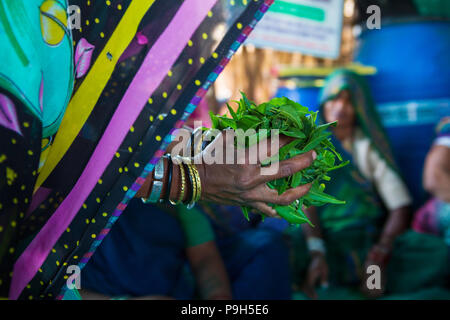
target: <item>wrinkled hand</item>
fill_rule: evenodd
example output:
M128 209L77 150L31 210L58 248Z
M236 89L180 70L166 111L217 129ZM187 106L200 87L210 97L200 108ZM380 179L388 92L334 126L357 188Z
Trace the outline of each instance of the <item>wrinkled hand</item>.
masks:
M312 260L311 260L307 274L307 276L302 288L303 292L311 299L317 299L317 294L315 288L318 282L323 286L328 286L328 277L329 271L327 262L323 253L318 252L312 254Z
M266 183L277 179L287 177L310 166L317 155L312 151L278 163L278 170L269 174L262 174L261 162L270 157L277 154L279 150L271 150L271 141L263 140L247 149L245 154L237 152L233 147L235 139L225 130L216 137L200 155L209 154L214 150L224 156L234 157L234 164L208 164L204 163L197 165L202 183L202 200L229 205L246 206L251 207L271 217L279 217L274 209L270 207L268 203L287 205L307 194L311 186L310 184L304 185L288 190L281 195L275 190L269 188ZM267 155L263 156L257 155L257 164L250 164L251 155L256 156L263 143L267 146ZM279 136L279 148L293 141L291 137ZM226 155L226 150L233 150L234 154Z

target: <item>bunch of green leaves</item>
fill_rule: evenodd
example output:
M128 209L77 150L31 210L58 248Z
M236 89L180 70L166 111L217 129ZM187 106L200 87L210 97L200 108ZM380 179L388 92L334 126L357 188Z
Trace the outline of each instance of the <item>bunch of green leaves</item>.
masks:
M288 206L270 204L282 218L293 224L311 223L303 211L303 207L320 206L327 204L342 204L346 203L324 192L325 186L322 182L331 181L327 173L345 166L348 162L343 162L341 156L330 141L331 132L327 130L330 126L335 126L336 122L318 125L316 123L318 113L311 111L307 108L285 97L272 99L268 102L257 105L248 99L243 92L242 97L237 103L238 107L236 111L227 105L231 117L214 115L210 112L213 128L222 130L231 128L235 130L240 129L246 130L255 129L257 137L253 141L257 142L267 136L261 136L261 132L265 132L269 137L272 129L278 129L280 134L295 138L292 142L280 148L279 153L264 161L263 166L269 165L274 161L282 161L313 150L317 152L317 157L311 166L289 177L268 182L269 187L277 190L280 195L289 189L297 187L303 184L312 183L312 187L307 195L295 201ZM244 215L248 219L249 207L242 207ZM249 143L245 142L248 148ZM259 132L260 129L266 129ZM250 137L248 141L252 141Z

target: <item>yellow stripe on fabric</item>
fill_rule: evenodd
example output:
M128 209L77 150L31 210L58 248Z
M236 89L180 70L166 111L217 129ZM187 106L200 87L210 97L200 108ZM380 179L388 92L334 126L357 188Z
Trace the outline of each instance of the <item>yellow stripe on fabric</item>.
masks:
M120 57L129 45L135 36L138 27L145 14L156 0L140 0L138 1L132 1L111 37L100 54L89 72L77 91L74 95L69 103L49 155L38 177L35 187L35 191L39 188L52 172L67 151L84 125L102 93L111 76ZM113 58L109 60L108 56Z

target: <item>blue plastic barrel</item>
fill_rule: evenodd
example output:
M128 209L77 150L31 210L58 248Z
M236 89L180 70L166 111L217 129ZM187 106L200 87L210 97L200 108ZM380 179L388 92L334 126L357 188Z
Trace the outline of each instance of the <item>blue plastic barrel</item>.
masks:
M422 187L422 176L424 160L434 138L434 129L440 118L446 115L450 115L450 21L410 21L384 24L380 30L365 30L360 37L360 45L355 56L355 61L376 67L378 71L376 75L369 78L369 82L380 114L391 141L397 161L414 198L416 207L425 201L426 194Z
M299 87L293 88L283 87L279 87L275 93L275 97L286 97L307 107L313 111L317 111L319 106L318 107L318 102L319 98L320 88L316 87Z

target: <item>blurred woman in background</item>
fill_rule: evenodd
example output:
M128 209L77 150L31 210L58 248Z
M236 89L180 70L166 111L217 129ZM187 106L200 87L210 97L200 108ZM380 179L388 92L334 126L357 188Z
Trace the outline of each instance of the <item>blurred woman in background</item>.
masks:
M378 297L386 291L395 292L411 292L422 288L426 285L440 285L446 266L446 252L444 244L438 239L407 231L410 222L409 209L411 198L395 164L388 141L376 112L367 84L361 77L350 71L339 70L328 77L320 100L322 120L326 122L338 121L337 127L333 128L333 142L337 149L350 164L342 169L330 173L331 180L326 189L338 198L347 200L345 205L329 205L317 208L310 208L308 212L315 227L303 226L303 235L294 232L296 246L294 254L294 275L302 279L304 292L310 297L317 297L314 287L318 283L349 287L359 286L367 296ZM371 265L377 265L381 271L381 285L371 291L366 283L368 275L366 268ZM306 247L310 254L308 258Z
M426 158L423 176L423 181L424 187L433 197L415 214L412 226L415 231L423 233L433 234L443 238L447 245L450 253L450 117L446 117L437 125L437 136Z

